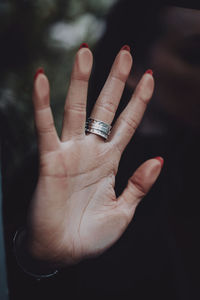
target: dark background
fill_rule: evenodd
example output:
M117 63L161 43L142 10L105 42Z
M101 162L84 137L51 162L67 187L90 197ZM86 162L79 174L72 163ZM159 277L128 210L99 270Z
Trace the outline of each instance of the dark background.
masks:
M57 277L41 282L35 281L24 274L17 266L12 250L12 238L16 230L24 224L29 203L37 181L38 163L36 138L35 134L31 98L34 74L37 67L43 67L50 81L51 89L51 102L58 133L61 129L63 107L74 55L81 42L87 42L94 53L94 71L95 75L92 79L88 107L91 108L106 78L108 71L117 52L125 43L129 44L134 57L134 68L141 66L143 72L150 67L147 52L149 44L163 32L156 19L157 12L150 2L137 2L137 10L133 9L134 3L129 10L125 5L118 8L118 13L110 16L108 22L108 33L104 35L106 28L105 19L115 1L79 1L48 0L44 1L16 1L0 1L0 68L0 102L3 172L4 215L9 284L11 299L81 299L85 296L92 299L152 299L200 299L198 270L200 265L198 244L200 227L199 202L199 172L200 162L199 129L190 127L187 123L161 109L153 98L152 104L148 109L142 124L134 138L134 143L130 143L123 156L116 181L116 191L119 195L126 184L128 178L141 162L147 159L160 155L164 157L165 163L161 176L150 193L138 208L134 219L123 236L112 248L99 258L83 262L79 266L60 271ZM181 57L185 64L199 65L199 57L196 50L194 60L194 52L184 52ZM125 106L133 90L126 88L119 110ZM169 4L194 7L194 1L167 1ZM159 69L156 68L154 76L156 80L156 94L159 87ZM154 124L154 131L145 131L152 127L147 124ZM119 19L120 13L124 13L124 19ZM142 19L138 12L143 13ZM195 111L199 111L198 105Z

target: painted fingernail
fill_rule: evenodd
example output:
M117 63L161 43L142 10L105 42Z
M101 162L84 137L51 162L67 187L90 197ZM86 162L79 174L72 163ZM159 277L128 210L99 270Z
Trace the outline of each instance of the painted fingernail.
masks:
M121 50L125 50L129 52L130 52L130 47L128 45L124 45L121 49Z
M34 76L34 81L35 81L39 74L44 74L44 70L41 66L40 68L38 68Z
M147 69L149 70L146 70L145 74L148 74L153 75L153 71L151 69Z
M160 157L156 157L153 159L156 159L160 162L161 166L162 169L164 163L164 159L163 158L159 156Z
M88 44L86 43L82 43L79 48L79 49L84 48L89 48Z

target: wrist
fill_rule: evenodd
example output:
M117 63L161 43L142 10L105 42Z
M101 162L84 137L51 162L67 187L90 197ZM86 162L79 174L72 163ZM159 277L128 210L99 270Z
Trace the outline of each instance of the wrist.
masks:
M31 249L31 245L29 237L26 229L22 229L18 230L15 235L13 240L14 246L14 253L18 264L23 271L28 274L38 279L40 279L50 277L54 275L58 272L57 268L59 266L49 261L43 260L34 255L32 250Z

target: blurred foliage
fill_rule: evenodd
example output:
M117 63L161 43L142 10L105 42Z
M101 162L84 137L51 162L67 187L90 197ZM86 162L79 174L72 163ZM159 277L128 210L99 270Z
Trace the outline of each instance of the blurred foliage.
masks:
M4 122L3 128L10 153L11 167L8 166L8 172L12 172L13 167L20 165L25 154L36 145L33 116L32 103L31 99L34 73L37 68L42 66L49 79L51 88L51 104L57 129L60 135L64 103L66 95L69 78L75 53L82 42L87 42L92 50L97 41L101 36L105 28L105 16L115 0L17 0L11 0L7 1L0 0L0 39L1 43L0 52L0 65L1 69L0 78L0 111L5 117L6 123Z

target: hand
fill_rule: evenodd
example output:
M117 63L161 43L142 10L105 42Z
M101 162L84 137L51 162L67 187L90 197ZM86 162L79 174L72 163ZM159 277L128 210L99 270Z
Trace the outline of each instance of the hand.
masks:
M29 222L30 228L30 249L35 256L41 259L59 263L63 266L76 263L85 258L99 255L116 242L125 230L133 217L136 207L149 190L161 171L162 159L150 159L140 166L130 179L127 186L121 196L117 198L114 190L115 178L122 153L133 135L141 119L153 92L154 86L154 81L151 74L145 73L136 88L127 106L114 124L110 137L106 142L100 137L94 134L85 134L86 105L88 82L92 66L92 52L87 48L81 48L76 55L64 111L64 118L61 138L58 137L54 124L49 102L49 84L47 78L44 74L39 74L35 80L33 100L38 140L40 162L38 182L30 210ZM91 117L110 124L113 119L132 65L132 58L130 52L122 49L117 55L107 80L94 106Z

